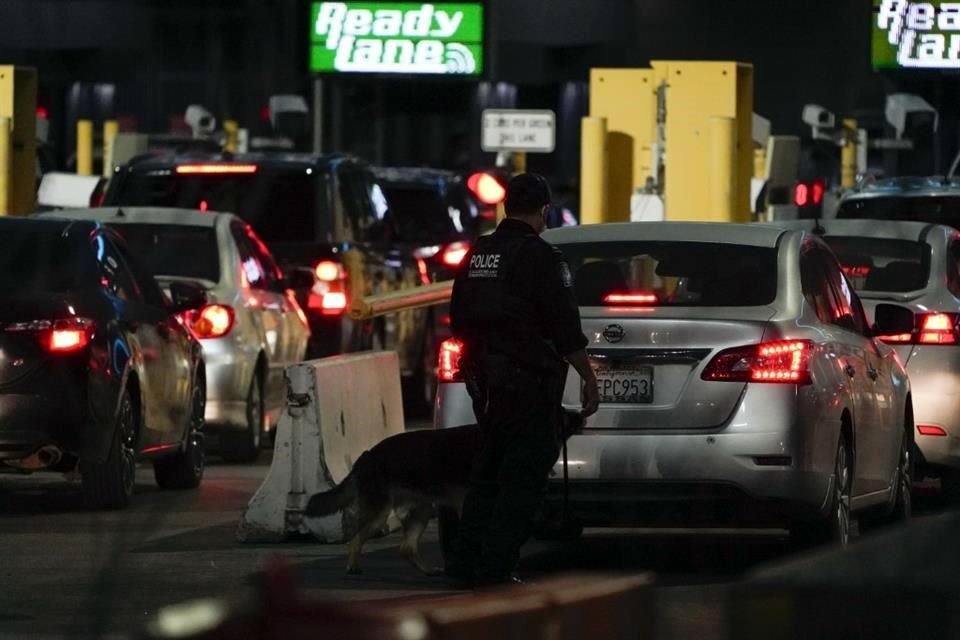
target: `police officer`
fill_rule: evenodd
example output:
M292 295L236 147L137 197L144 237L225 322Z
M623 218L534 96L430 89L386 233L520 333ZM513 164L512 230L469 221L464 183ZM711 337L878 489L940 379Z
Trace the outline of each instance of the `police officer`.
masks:
M587 358L578 307L573 293L571 272L559 250L540 238L551 203L551 192L545 177L527 172L513 178L507 186L505 203L506 217L492 235L480 237L465 258L454 284L451 305L451 327L465 347L461 364L477 417L484 430L483 444L476 457L464 503L453 558L447 573L454 579L482 585L513 582L512 573L546 490L548 476L559 455L562 408L561 401L568 363L573 365L583 380L582 416L596 412L599 402L595 376Z

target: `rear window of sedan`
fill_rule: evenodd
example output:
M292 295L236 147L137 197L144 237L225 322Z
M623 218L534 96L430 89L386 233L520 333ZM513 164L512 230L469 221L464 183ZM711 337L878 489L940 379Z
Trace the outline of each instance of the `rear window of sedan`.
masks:
M772 303L776 297L777 281L777 249L721 243L684 242L604 242L564 244L561 248L571 268L577 300L581 306L604 306L635 302L640 305L715 307L763 306Z
M156 277L168 276L201 279L217 283L220 279L219 252L214 228L197 226L148 224L125 224L110 226L125 238L130 251L151 274Z
M945 225L960 229L960 195L917 195L911 196L889 195L847 199L840 204L837 214L838 219L870 219L926 222Z
M49 293L63 293L91 286L96 282L96 267L88 240L74 235L64 235L61 229L43 231L3 229L0 234L0 290L6 295L28 294L36 292Z
M837 236L828 236L824 238L837 257L848 279L856 290L862 292L908 292L926 288L930 271L930 247L925 243L910 240Z

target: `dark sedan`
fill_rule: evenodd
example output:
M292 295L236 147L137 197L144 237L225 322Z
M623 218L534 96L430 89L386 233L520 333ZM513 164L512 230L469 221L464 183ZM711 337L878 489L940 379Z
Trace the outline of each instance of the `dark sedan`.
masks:
M79 466L84 492L92 506L118 509L127 505L133 493L135 468L139 460L151 460L160 488L186 489L198 487L205 468L202 435L205 395L201 345L178 320L178 314L204 304L204 292L188 285L174 286L171 303L153 279L132 260L119 236L94 222L0 218L0 470L68 472Z

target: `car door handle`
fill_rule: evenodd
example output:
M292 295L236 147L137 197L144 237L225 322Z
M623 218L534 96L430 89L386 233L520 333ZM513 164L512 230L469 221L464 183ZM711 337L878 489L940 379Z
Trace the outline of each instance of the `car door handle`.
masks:
M854 377L856 373L856 369L853 365L849 364L848 363L844 369L844 370L847 375L852 378Z
M870 380L876 381L878 378L879 374L878 370L870 366L867 370L867 375L872 379Z

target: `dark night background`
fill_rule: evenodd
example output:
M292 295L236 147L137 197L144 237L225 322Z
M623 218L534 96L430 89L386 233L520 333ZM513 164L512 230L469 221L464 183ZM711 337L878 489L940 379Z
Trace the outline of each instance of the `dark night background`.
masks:
M578 169L579 120L587 106L586 80L591 66L646 66L651 59L725 59L751 63L755 66L755 111L772 120L774 133L806 133L799 114L805 103L819 103L844 116L881 123L884 95L898 89L920 93L941 110L941 156L954 153L957 78L930 72L898 76L873 72L870 65L871 0L488 0L489 42L486 83L458 80L331 78L325 84L326 148L352 151L381 163L460 165L490 160L479 153L479 109L490 106L554 108L558 113L558 153L530 161L561 179L574 180ZM40 74L40 103L48 109L64 160L69 154L75 117L120 116L122 127L161 132L174 128L188 103L201 102L219 117L232 116L254 131L266 127L261 114L271 93L298 93L311 98L311 80L306 71L309 2L305 0L0 0L0 62L37 66Z

